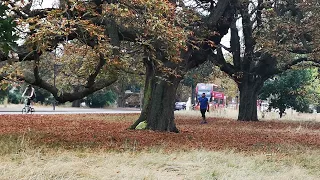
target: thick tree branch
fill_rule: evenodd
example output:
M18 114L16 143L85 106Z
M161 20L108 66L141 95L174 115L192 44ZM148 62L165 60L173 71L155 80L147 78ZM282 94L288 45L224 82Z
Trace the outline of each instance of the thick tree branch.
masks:
M231 77L232 77L232 76L236 71L233 65L229 63L226 62L228 61L226 61L222 52L221 48L217 48L216 51L217 49L217 54L210 53L212 54L208 57L210 61L212 61L215 65L219 66L220 70L221 70L226 73Z
M236 23L234 22L231 27L231 37L230 42L233 58L233 63L235 68L239 70L240 70L241 59L240 52L240 38L238 34L238 30L236 26Z
M111 76L107 79L103 79L96 82L92 84L88 87L83 87L80 91L71 93L59 92L59 90L55 87L42 79L39 73L38 64L37 66L36 62L33 71L33 77L29 76L19 76L16 78L20 81L25 81L26 83L34 85L46 90L51 93L55 98L55 99L61 103L64 103L68 101L72 102L72 101L76 100L81 99L97 91L109 86L118 80L118 78L115 74ZM0 81L6 79L6 76L3 72L0 76Z
M193 68L198 66L207 60L208 60L208 56L212 53L212 50L216 49L220 43L223 36L227 34L230 27L235 18L235 14L238 2L235 0L227 0L225 1L219 0L216 6L211 13L209 17L209 21L210 21L208 26L211 30L216 32L212 35L212 34L205 38L206 39L210 41L213 41L217 46L212 47L212 46L207 43L201 42L195 45L200 49L194 49L191 45L188 49L188 52L184 53L183 57L186 61L186 70L189 70Z
M184 54L186 60L186 64L185 71L187 71L198 66L206 61L210 52L207 49L207 51L199 49L200 50L195 50L189 51L185 53Z
M300 64L300 63L309 62L313 64L320 64L320 61L316 59L312 59L305 57L301 58L295 59L294 60L285 64L278 69L273 72L274 74L278 74L283 72L289 69L293 66Z
M241 7L240 11L242 18L243 33L244 39L245 48L245 52L242 65L243 64L242 68L246 67L248 68L253 59L254 49L255 45L255 41L253 37L252 31L253 25L252 27L251 17L248 10L248 3L244 2L242 4L242 9ZM248 71L247 69L244 71Z
M256 27L261 27L262 25L262 16L263 4L263 0L258 0L257 10L256 14L256 18L254 19L256 19L256 23L257 23Z
M0 62L2 61L6 61L10 59L21 61L28 61L35 60L34 51L35 50L28 51L28 48L25 46L19 46L21 47L17 47L14 53L13 52L14 57L10 57L4 53L0 51ZM39 55L41 55L41 52L39 52Z
M22 78L28 83L37 86L46 90L53 94L53 95L57 101L61 102L59 103L64 103L68 101L72 102L72 101L76 100L81 99L97 91L109 86L115 82L116 82L117 78L117 77L113 76L115 77L109 78L107 80L103 80L96 82L89 87L85 87L85 88L77 92L71 93L66 93L62 92L60 93L57 88L46 82L41 79L35 80L37 81L32 81L32 79L30 79Z
M226 8L230 5L231 1L232 0L219 0L216 5L213 9L210 15L208 20L209 22L209 27L216 27L217 24L221 17L225 12Z
M115 75L107 79L100 80L99 82L95 82L95 80L97 76L105 62L105 61L102 55L100 56L100 60L93 74L89 75L88 79L88 83L86 87L83 89L77 92L69 93L62 93L64 92L59 93L58 89L54 86L53 86L42 79L39 72L39 65L40 57L35 50L33 54L35 59L33 72L34 78L22 77L18 79L23 80L28 83L39 87L44 89L52 93L56 100L62 103L69 101L73 101L78 99L82 99L82 98L108 86L115 82L117 80L117 76Z
M20 80L23 80L28 83L37 86L46 90L53 94L53 95L58 102L63 103L69 101L71 102L75 100L81 99L99 90L111 85L112 84L117 80L117 76L115 75L112 76L107 79L104 79L99 81L92 84L88 87L85 87L81 90L77 92L69 93L60 92L57 88L43 80L40 76L39 72L38 67L39 66L35 65L34 72L34 79L29 77L19 77Z
M232 52L231 48L227 47L224 45L223 44L219 44L218 47L219 48L220 47L229 52L229 53L233 53Z
M86 87L89 87L93 85L97 76L100 72L102 68L105 64L106 60L105 60L103 55L101 52L99 56L99 61L95 68L94 73L90 74L88 78L87 79L87 83Z

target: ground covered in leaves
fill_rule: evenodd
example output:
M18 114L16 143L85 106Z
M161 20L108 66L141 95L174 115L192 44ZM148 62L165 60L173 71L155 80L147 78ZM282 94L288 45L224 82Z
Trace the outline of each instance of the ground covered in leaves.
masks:
M213 118L208 119L209 124L199 124L199 117L191 116L176 116L176 123L180 133L155 132L146 130L130 130L126 129L136 120L139 114L80 114L78 115L0 115L0 138L6 138L23 137L27 139L35 146L57 147L70 148L102 148L108 150L150 150L159 148L170 151L179 149L180 150L201 149L214 150L233 149L237 151L255 152L259 151L270 152L301 148L320 149L320 122L291 122L271 121L249 122L241 122L229 119Z

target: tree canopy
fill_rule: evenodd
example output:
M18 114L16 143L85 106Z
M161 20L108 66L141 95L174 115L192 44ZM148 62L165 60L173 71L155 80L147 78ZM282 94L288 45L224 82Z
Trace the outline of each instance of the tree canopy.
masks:
M43 88L51 92L59 102L63 102L75 100L108 86L117 80L117 73L121 70L127 72L136 72L137 70L131 68L130 60L138 54L148 53L156 59L159 48L171 62L180 62L180 50L186 48L186 41L187 33L181 25L186 18L179 16L175 6L168 1L121 1L112 3L107 1L61 1L59 7L43 9L33 9L33 1L21 3L20 1L4 1L15 20L19 26L15 29L23 34L24 44L16 49L17 63L3 68L2 78L8 79L12 76ZM167 72L172 72L162 65L162 61L157 61L159 68ZM1 56L1 61L9 60L9 56ZM54 73L57 77L55 86L53 82ZM82 86L75 92L73 86ZM9 30L4 32L13 32Z
M280 115L281 117L287 108L292 108L299 112L310 112L309 105L318 105L320 96L319 82L317 69L306 69L300 70L294 69L290 70L278 75L272 79L266 81L261 91L260 98L263 99L270 99L269 108L279 109Z

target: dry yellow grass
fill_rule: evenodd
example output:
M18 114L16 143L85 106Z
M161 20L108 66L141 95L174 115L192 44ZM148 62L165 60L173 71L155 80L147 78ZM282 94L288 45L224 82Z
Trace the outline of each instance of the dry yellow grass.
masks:
M309 121L320 122L320 113L300 113L294 111L294 110L289 109L289 110L285 111L288 113L281 118L279 118L279 114L276 112L268 112L266 113L264 118L262 118L262 115L260 111L258 111L258 118L261 120L272 120L293 121ZM230 108L227 108L223 109L216 109L205 114L209 117L217 117L224 118L237 119L238 114L238 110ZM200 117L201 115L199 111L175 111L176 116L177 115L181 115L196 116Z
M320 178L320 152L312 151L297 155L280 156L275 154L246 155L232 152L211 152L200 150L195 150L187 152L180 152L164 153L160 151L154 152L124 152L120 153L112 152L88 152L59 150L56 152L39 149L15 154L9 154L0 157L0 179L6 180L19 179L45 180L46 179L68 179L73 180L83 179L87 180L98 179L122 179L161 179L188 179L192 180L197 179L228 179L237 180L276 179L287 180L291 179L300 180L315 180Z
M154 148L147 151L128 151L120 152L87 149L85 148L69 150L62 149L58 147L51 149L43 147L33 147L28 139L23 136L3 136L0 140L1 149L0 162L0 180L7 180L17 179L26 180L56 180L60 179L77 180L90 180L94 179L101 180L145 179L152 180L182 179L189 180L217 179L244 180L254 180L258 179L263 180L277 179L286 180L315 180L320 178L320 150L306 150L304 149L292 151L288 150L277 154L253 153L248 154L240 153L236 153L232 151L208 151L201 149L186 151L174 151L169 153L160 148L158 149Z

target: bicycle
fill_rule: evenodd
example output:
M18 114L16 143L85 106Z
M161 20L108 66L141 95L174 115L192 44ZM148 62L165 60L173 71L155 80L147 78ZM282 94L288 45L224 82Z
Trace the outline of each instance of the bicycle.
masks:
M27 97L26 99L25 97L24 103L24 107L22 109L22 114L28 114L28 113L32 114L36 111L35 110L31 105L32 104L28 105L28 101L29 97Z

